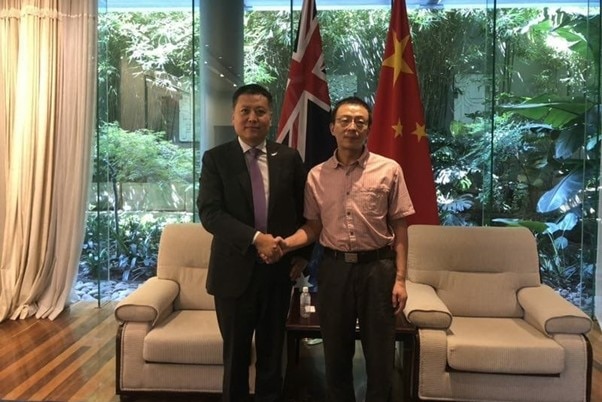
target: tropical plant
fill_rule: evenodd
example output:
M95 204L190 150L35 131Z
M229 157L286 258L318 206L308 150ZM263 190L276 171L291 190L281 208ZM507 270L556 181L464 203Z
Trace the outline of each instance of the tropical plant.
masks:
M539 163L532 165L534 171L538 170L537 177L541 179L540 193L535 208L542 220L543 225L535 232L540 240L540 259L544 281L569 294L576 295L574 302L588 311L591 307L591 294L596 244L597 190L599 181L600 151L600 95L598 91L600 82L599 38L600 16L590 17L560 13L532 27L534 31L546 30L558 40L563 39L567 53L567 82L571 82L573 95L563 96L546 94L526 99L519 104L504 104L503 108L536 123L543 137L550 145L549 149L531 150L528 156ZM578 80L568 67L580 66ZM529 225L533 228L533 223L515 219L513 224ZM598 35L589 35L592 31Z
M544 214L551 213L566 213L577 208L580 216L596 209L595 200L600 147L600 102L598 90L600 81L599 72L599 37L597 42L596 37L585 39L586 31L599 32L600 16L592 17L576 16L569 21L563 18L561 24L551 28L551 32L569 43L573 58L579 60L582 67L589 59L589 68L580 68L584 80L575 88L576 92L585 95L577 96L540 95L536 97L525 99L522 103L502 106L504 110L511 111L530 120L537 121L546 126L550 141L553 141L553 148L541 167L548 166L554 171L553 186L541 196L537 204L537 211ZM550 26L550 20L537 27ZM539 155L541 160L545 155Z
M99 137L94 181L103 181L114 180L119 183L124 182L136 182L140 183L149 182L159 182L170 183L179 182L188 183L192 181L192 149L178 146L165 139L165 133L146 130L127 131L119 127L116 122L102 125L99 133Z
M99 14L98 32L100 53L98 73L101 91L105 91L105 96L99 98L107 103L100 109L108 111L106 116L101 116L101 120L108 122L120 120L119 112L120 78L123 59L140 67L140 73L152 79L155 85L178 91L190 91L189 85L194 71L197 71L199 60L197 37L194 33L193 27L198 25L198 20L193 20L193 12L173 12L115 12Z
M190 213L178 216L159 216L154 213L139 214L135 213L120 213L120 227L116 226L112 215L105 213L88 213L85 238L82 247L82 256L80 260L79 276L83 279L117 278L123 281L142 281L156 274L156 262L160 235L164 226L169 223L180 222L188 222L192 219Z

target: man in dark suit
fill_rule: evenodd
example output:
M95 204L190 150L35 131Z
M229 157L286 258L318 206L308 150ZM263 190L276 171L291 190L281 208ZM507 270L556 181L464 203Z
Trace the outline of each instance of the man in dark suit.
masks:
M251 356L252 338L255 333L256 361L255 401L281 401L282 375L281 366L286 317L288 312L292 282L304 267L304 260L297 255L281 257L281 252L275 237L285 237L294 233L303 223L303 192L307 173L298 151L281 144L266 140L272 118L272 95L264 88L254 83L237 88L233 96L232 122L238 138L207 151L203 156L199 195L197 203L202 224L213 236L206 290L214 296L218 321L224 344L223 401L239 402L249 400L248 369ZM252 162L256 162L261 174L258 186L254 180ZM277 263L265 264L259 254L266 256ZM267 212L267 222L261 222Z

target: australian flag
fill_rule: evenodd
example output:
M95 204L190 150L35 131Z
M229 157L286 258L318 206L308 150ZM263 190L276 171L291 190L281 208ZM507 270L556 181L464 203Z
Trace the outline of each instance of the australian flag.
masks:
M336 146L336 142L329 129L330 117L330 98L326 76L322 42L317 17L316 5L314 0L304 0L296 40L295 48L292 57L282 110L279 122L276 141L281 143L285 143L298 150L308 169L328 159L333 153ZM317 283L316 277L318 265L323 253L323 249L317 242L307 268L309 284L316 289Z
M334 138L331 134L329 129L330 117L330 98L326 76L321 37L317 17L316 5L314 0L304 0L295 46L292 57L282 110L279 121L276 142L285 143L299 151L308 169L328 159L333 153L336 146Z

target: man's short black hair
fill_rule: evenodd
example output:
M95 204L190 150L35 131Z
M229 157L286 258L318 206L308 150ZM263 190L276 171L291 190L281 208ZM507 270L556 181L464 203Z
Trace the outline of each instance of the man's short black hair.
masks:
M365 108L368 112L368 125L371 125L372 119L372 110L368 103L362 99L356 96L351 96L342 99L338 101L332 109L331 116L331 123L335 123L337 113L340 107L346 104L350 104L359 105Z
M251 84L244 85L238 88L234 93L232 99L232 107L235 107L238 99L241 95L245 94L252 95L261 95L267 98L270 109L272 108L272 99L273 101L272 95L266 88L258 84Z

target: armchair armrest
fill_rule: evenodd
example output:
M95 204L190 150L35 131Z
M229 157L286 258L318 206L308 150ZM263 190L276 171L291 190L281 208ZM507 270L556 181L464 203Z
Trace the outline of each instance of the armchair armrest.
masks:
M406 280L406 286L408 297L404 310L404 313L408 321L420 328L441 329L447 329L451 325L452 319L452 314L436 293L435 289L431 286Z
M590 318L578 308L557 294L553 289L546 285L541 285L537 287L526 287L519 290L517 295L519 303L524 310L524 319L530 324L549 335L558 333L571 334L585 334L591 330L592 326L592 322Z
M172 280L164 279L153 277L148 280L137 289L125 298L119 302L114 311L116 319L120 321L151 322L153 326L173 310L173 303L179 292L179 287L178 283Z

